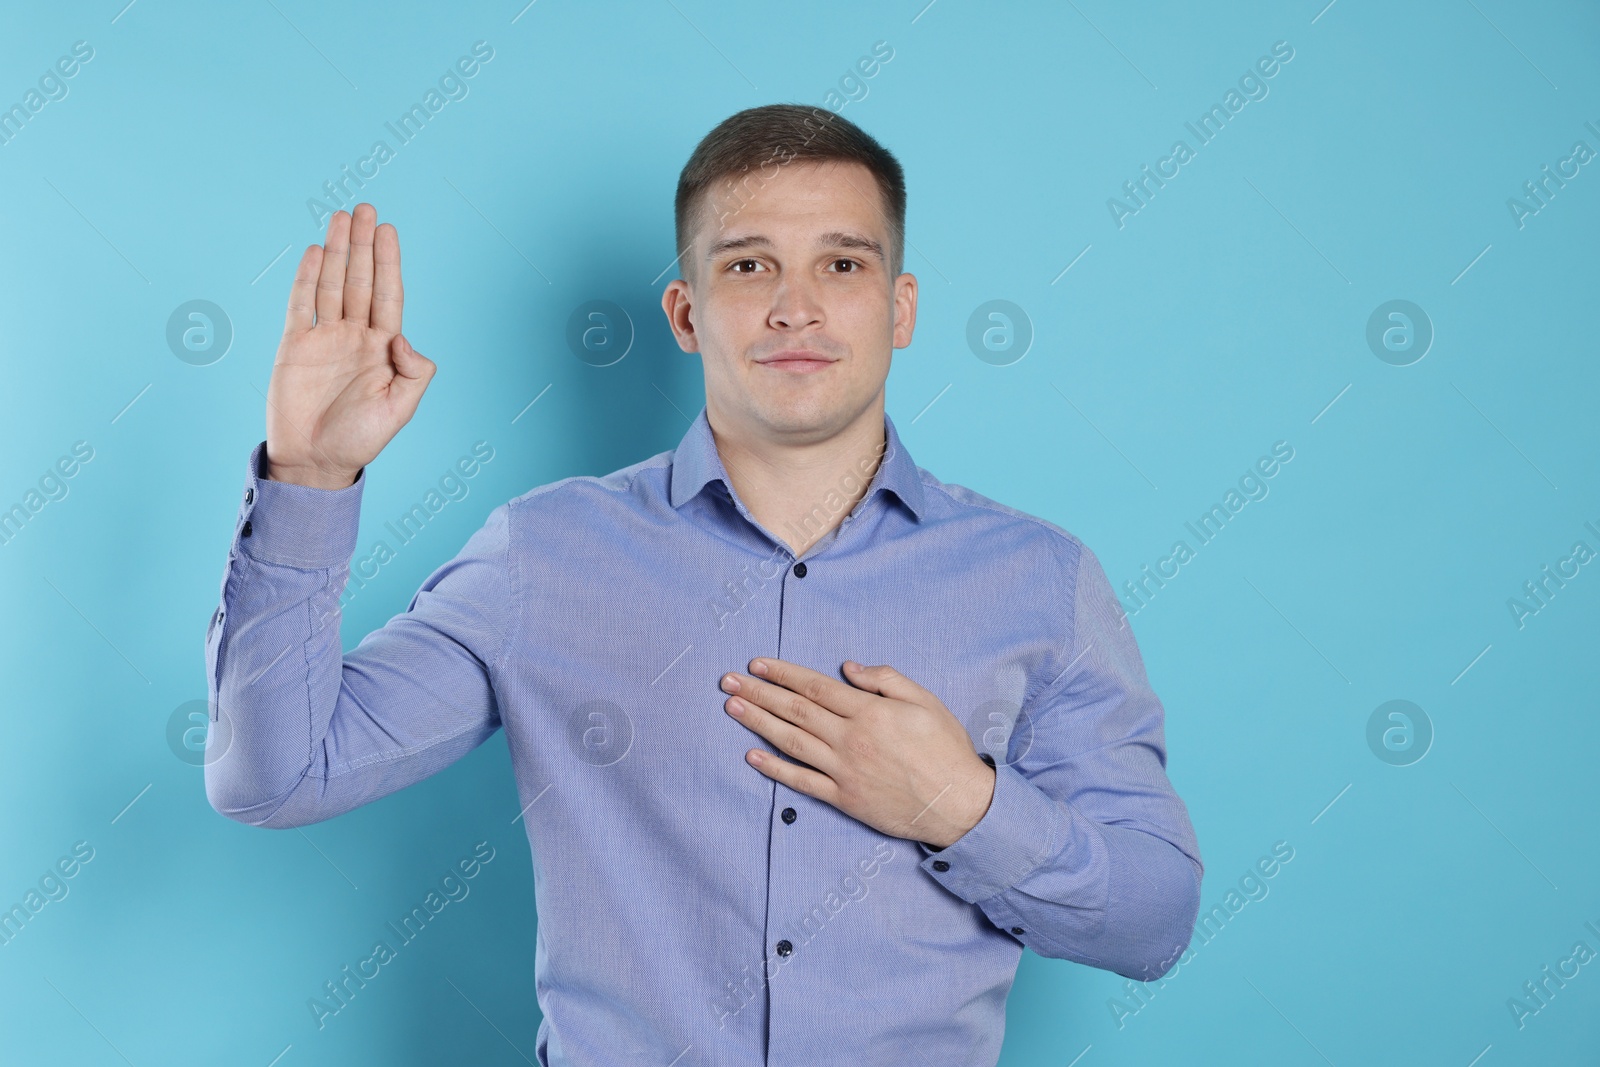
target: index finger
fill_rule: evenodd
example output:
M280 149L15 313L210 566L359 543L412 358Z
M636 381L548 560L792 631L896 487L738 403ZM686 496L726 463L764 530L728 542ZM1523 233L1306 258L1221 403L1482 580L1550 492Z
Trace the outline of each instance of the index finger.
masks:
M401 276L400 253L397 231L392 224L384 223L377 226L373 246L374 276L370 318L372 327L394 334L401 333L403 302L403 288Z
M770 657L759 657L750 661L751 674L757 678L786 688L837 714L846 715L856 710L866 696L862 691L843 682L801 665Z

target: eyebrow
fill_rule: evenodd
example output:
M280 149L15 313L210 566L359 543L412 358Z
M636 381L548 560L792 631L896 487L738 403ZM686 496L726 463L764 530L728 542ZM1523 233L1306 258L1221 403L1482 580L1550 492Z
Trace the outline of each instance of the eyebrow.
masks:
M838 231L830 231L819 236L816 243L822 247L848 248L870 253L881 261L885 259L881 243L857 233ZM706 254L706 260L713 259L724 253L758 247L771 249L772 241L763 235L746 235L721 239L711 244Z

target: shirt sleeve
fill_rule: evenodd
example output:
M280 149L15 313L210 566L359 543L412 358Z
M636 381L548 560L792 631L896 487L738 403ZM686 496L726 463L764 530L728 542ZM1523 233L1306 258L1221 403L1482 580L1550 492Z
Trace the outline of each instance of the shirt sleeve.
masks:
M993 799L980 821L955 843L938 850L920 842L922 867L951 892L980 908L990 921L1045 957L1069 959L1146 982L1168 973L1189 944L1198 912L1203 865L1187 809L1167 778L1163 707L1148 682L1133 633L1096 556L1079 542L1072 590L1073 618L1069 660L1059 675L1022 708L1004 763L997 766Z
M252 450L241 506L221 586L221 604L211 617L205 644L210 717L204 772L207 799L216 811L240 823L273 828L297 827L325 820L411 785L449 766L491 736L501 724L494 686L508 644L513 604L509 544L509 503L496 508L455 557L431 573L403 612L342 655L339 606L355 548L365 471L347 489L325 490L265 478L265 441Z

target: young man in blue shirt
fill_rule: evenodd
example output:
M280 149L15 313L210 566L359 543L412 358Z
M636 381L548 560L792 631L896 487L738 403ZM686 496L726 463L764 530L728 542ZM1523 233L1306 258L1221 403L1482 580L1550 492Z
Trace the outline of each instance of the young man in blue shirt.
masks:
M206 643L214 738L226 749L206 764L207 798L221 814L255 826L294 827L326 819L425 779L504 728L532 849L539 920L535 959L541 1065L995 1063L1007 999L1022 947L1148 981L1167 973L1190 943L1203 867L1187 810L1167 779L1162 708L1099 560L1071 533L917 468L884 410L891 351L912 343L919 286L903 269L905 185L899 162L852 122L804 107L776 104L734 114L704 138L681 173L675 206L681 271L661 300L678 345L703 361L706 402L676 447L602 477L570 477L504 503L389 623L341 655L338 602L354 547L365 468L413 414L437 367L404 339L398 234L365 203L337 215L299 263L268 393L267 436L252 452L234 541Z

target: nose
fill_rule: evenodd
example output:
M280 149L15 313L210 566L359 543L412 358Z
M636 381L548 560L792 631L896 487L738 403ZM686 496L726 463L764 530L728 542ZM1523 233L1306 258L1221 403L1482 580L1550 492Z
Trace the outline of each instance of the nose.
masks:
M785 274L773 291L772 305L769 314L769 325L776 329L800 330L810 326L823 324L824 318L822 306L814 280L801 275Z

